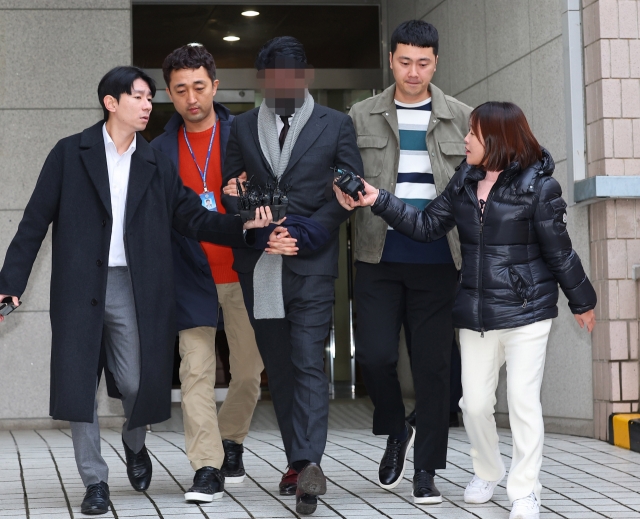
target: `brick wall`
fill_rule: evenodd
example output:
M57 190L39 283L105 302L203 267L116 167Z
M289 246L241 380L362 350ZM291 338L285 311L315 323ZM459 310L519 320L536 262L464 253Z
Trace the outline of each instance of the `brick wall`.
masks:
M632 266L640 263L640 201L619 199L599 202L589 207L590 226L591 276L600 301L595 314L598 321L593 338L594 420L596 437L606 440L608 415L612 412L637 411L640 388L638 344L639 339L638 286L632 278ZM604 176L640 175L640 3L636 0L583 0L583 26L584 30L588 176Z

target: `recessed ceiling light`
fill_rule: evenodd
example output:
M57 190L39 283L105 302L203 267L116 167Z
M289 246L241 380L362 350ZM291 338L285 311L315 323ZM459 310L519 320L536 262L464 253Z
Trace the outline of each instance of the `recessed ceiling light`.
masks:
M224 39L222 40L226 41L231 42L239 41L240 39L239 37L235 36L226 36L222 38Z
M260 13L257 11L252 10L248 10L241 13L243 16L250 17L258 16Z

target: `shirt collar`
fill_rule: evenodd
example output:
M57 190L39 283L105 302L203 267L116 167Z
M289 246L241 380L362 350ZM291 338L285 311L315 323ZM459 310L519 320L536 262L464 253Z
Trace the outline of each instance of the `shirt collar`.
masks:
M106 128L106 122L102 127L103 138L105 142L105 146L113 151L120 157L122 157L130 153L132 154L136 149L137 133L134 133L134 137L129 147L122 155L118 154L116 145L109 134Z

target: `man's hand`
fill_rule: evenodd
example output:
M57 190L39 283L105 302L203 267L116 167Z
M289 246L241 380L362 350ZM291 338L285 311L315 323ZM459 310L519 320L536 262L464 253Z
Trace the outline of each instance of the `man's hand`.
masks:
M268 242L268 246L265 250L268 254L297 255L298 249L295 244L296 244L297 240L291 237L288 231L285 227L278 226L273 231L269 237Z
M272 223L273 223L273 219L271 211L268 206L262 206L255 209L255 220L250 220L244 223L243 229L247 230L266 227ZM283 220L277 223L281 223L284 219Z
M18 307L19 305L19 298L15 296L11 296L2 294L0 294L0 302L4 300L5 298L10 297L11 297L12 301L14 306ZM0 314L0 321L1 323L4 319L4 316L1 316Z
M581 314L574 314L574 317L582 329L586 325L588 332L592 331L595 325L595 314L593 309Z
M355 201L351 196L344 194L334 183L333 188L338 201L342 207L348 210L352 210L358 207L372 206L378 198L379 190L368 184L365 180L361 178L365 189L365 194L363 197L362 193L358 193L359 200Z
M238 196L238 189L236 180L240 181L242 191L244 192L244 188L242 187L242 183L247 181L247 172L243 172L239 177L230 179L227 185L223 187L223 194L233 196Z

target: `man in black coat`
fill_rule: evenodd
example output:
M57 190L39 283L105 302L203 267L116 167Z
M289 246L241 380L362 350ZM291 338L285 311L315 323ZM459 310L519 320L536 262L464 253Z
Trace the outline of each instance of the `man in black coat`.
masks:
M264 86L265 100L260 107L236 117L233 121L223 170L224 202L228 212L237 211L238 199L230 195L237 194L235 179L248 177L251 184L264 186L270 183L287 192L288 204L284 226L258 231L255 249L235 250L234 269L238 272L246 304L269 379L269 386L285 448L289 469L280 484L280 494L287 495L296 492L297 513L308 514L316 510L317 496L325 492L326 482L319 465L325 448L328 422L328 382L324 372L323 349L329 330L334 299L334 282L338 274L339 226L349 215L337 202L331 190L334 174L330 167L337 166L362 175L362 164L351 119L344 114L315 104L307 89L313 72L308 66L302 44L293 37L279 37L268 42L261 50L255 64Z
M170 418L170 394L175 334L175 311L171 241L171 227L195 239L242 247L244 243L242 219L205 210L195 192L184 187L170 159L151 148L137 132L146 128L155 89L154 81L136 67L117 67L104 76L97 89L105 121L58 142L47 158L14 239L10 245L0 275L0 299L9 296L18 297L24 292L35 258L51 223L53 230L50 320L52 328L50 415L55 419L70 421L77 466L87 490L81 509L84 514L106 514L109 502L108 467L100 453L100 436L97 415L96 388L104 367L111 396L121 397L126 419L122 432L129 479L135 490L147 490L151 479L151 461L144 445L146 425ZM246 228L265 225L270 222L263 210Z

